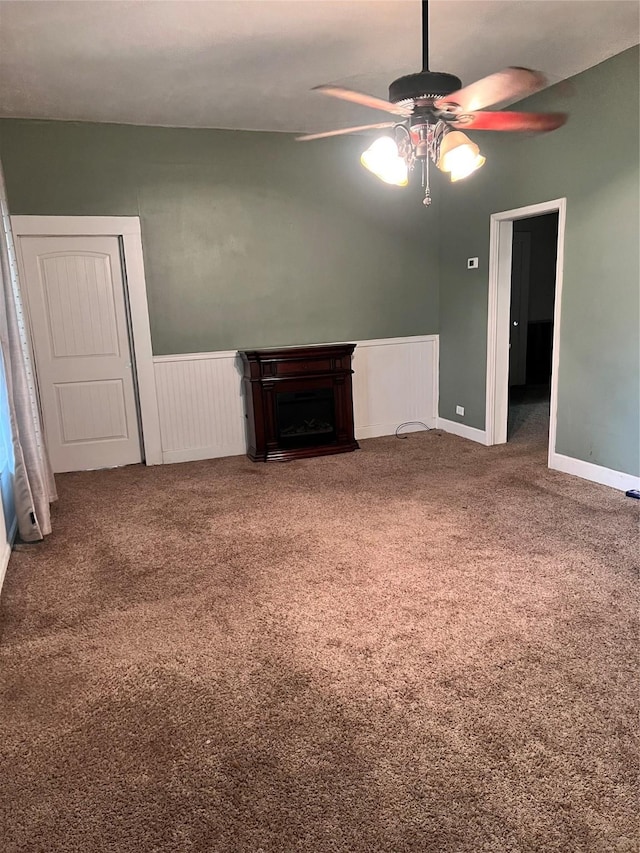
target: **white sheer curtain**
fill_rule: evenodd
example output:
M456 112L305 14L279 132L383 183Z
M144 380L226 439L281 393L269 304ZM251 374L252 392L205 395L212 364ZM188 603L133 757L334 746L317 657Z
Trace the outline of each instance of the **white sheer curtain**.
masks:
M26 542L38 541L51 532L50 503L57 498L54 479L44 443L36 394L34 372L24 320L18 280L18 272L7 202L4 176L0 162L0 211L2 223L0 230L0 339L5 367L15 460L14 488L19 537Z

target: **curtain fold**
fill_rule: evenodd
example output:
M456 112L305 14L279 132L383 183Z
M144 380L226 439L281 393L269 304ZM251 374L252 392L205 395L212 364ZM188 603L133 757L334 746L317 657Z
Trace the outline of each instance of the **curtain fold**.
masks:
M19 287L18 272L2 167L0 162L0 211L2 223L0 229L0 339L6 376L15 462L14 489L19 537L26 542L36 542L51 532L50 503L57 498L55 483L44 441L38 404L34 370L25 323Z

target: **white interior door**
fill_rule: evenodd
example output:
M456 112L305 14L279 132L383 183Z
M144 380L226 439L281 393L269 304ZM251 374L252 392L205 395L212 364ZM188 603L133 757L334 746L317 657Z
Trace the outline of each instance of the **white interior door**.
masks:
M22 286L28 306L46 441L54 472L60 472L121 466L141 461L140 441L119 242L117 237L40 237L22 236L20 240L24 268Z

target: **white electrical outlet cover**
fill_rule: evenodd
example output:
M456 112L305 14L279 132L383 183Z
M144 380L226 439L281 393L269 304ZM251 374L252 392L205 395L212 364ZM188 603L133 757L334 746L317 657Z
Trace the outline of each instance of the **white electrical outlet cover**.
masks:
M479 261L478 257L473 257L475 258L468 258L467 263L467 268L470 269L477 269L478 267Z
M459 415L464 416L464 414L465 410L463 406L456 405L456 414Z

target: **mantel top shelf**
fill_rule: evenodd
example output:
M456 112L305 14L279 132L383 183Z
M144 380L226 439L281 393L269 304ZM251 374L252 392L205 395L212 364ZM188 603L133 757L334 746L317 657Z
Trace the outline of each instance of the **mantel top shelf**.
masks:
M352 354L356 347L356 343L336 343L332 344L317 344L301 346L293 346L255 349L249 350L238 350L239 354L246 360L294 359L320 357L329 355L340 356Z

